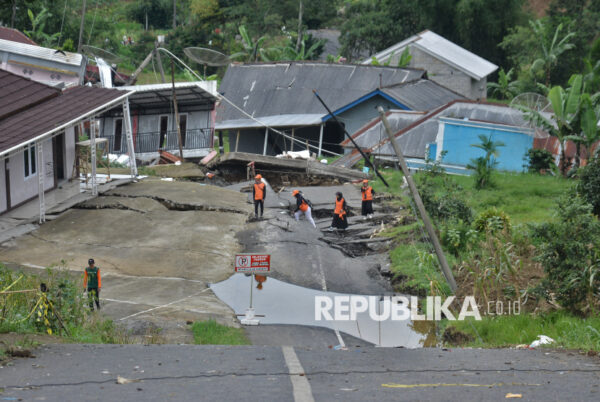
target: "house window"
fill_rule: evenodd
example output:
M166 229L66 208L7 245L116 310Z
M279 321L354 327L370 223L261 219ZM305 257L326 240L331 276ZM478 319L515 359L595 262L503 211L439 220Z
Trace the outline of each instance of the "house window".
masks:
M121 150L122 138L122 127L123 119L119 118L115 119L114 130L114 144L113 148L114 152L120 152Z
M25 147L23 152L24 156L24 177L27 178L36 174L36 151L35 144L32 143Z

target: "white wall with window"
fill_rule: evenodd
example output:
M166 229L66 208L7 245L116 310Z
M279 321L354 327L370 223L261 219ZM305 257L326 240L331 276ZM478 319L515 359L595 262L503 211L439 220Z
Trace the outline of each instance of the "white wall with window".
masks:
M11 207L14 207L38 195L38 174L45 174L44 190L48 190L54 187L53 155L52 152L52 140L48 139L43 142L43 163L41 167L36 158L37 157L36 146L29 144L20 152L11 156L8 163L9 170L10 184Z

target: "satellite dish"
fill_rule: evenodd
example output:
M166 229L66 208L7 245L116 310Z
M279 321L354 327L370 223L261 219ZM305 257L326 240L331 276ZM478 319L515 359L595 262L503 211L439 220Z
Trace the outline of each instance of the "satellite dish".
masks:
M194 47L188 47L184 49L184 52L190 59L199 64L206 66L218 67L228 65L231 61L230 57L224 54L214 50L206 48Z
M92 46L86 45L82 45L82 50L84 54L90 57L99 58L97 59L102 59L108 63L113 64L117 64L121 61L120 57L106 50Z
M552 106L546 97L537 93L527 92L518 95L513 98L510 103L510 108L520 112L521 113L511 113L510 116L514 126L525 127L532 130L536 138L543 138L548 137L548 133L541 128L534 125L533 122L524 117L528 110L532 110L544 114L548 114L552 113Z

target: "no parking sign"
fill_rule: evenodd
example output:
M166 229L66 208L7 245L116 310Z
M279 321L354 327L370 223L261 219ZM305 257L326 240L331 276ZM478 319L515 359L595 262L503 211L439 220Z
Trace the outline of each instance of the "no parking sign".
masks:
M246 254L240 254L236 255L235 262L235 272L270 272L270 255Z

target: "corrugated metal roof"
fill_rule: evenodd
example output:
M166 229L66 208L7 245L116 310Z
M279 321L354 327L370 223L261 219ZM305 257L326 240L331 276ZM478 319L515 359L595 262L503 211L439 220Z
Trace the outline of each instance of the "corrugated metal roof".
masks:
M426 30L397 44L374 55L377 60L384 63L393 54L401 54L405 47L409 45L414 46L436 58L437 58L462 71L466 74L478 80L485 77L498 69L498 66L467 50L431 31ZM367 64L371 63L371 58L363 60L362 64Z
M38 103L60 94L60 90L17 75L4 70L0 70L0 99L0 120Z
M109 107L127 97L130 93L112 89L79 86L65 90L59 95L12 116L0 120L0 155L7 153L11 149L50 133L76 119L82 119L101 109Z
M242 129L251 128L258 128L267 126L275 128L280 127L298 127L316 125L321 124L323 115L321 114L284 114L286 115L264 116L257 118L260 122L259 123L251 119L246 119L228 120L224 122L217 123L214 130Z
M5 27L0 27L0 39L5 40L38 46L35 42L20 31L16 29Z
M297 114L327 114L312 92L314 88L332 110L336 110L380 86L389 86L421 78L424 74L423 70L387 67L321 63L315 62L279 62L281 63L249 64L234 64L230 65L222 81L219 92L254 117ZM217 111L217 122L224 122L230 120L245 119L244 115L224 101Z
M399 101L410 108L411 110L424 111L432 110L448 103L454 100L461 99L465 99L465 97L432 81L424 79L420 79L415 81L403 84L399 84L389 87L381 88L381 91Z
M68 52L59 51L49 48L0 39L0 51L8 52L40 59L76 66L81 66L83 61L83 57L81 54Z
M163 106L171 101L173 85L169 83L157 84L115 87L119 90L132 91L129 101L132 108L150 108ZM178 105L185 106L203 104L213 104L217 99L218 95L216 91L216 81L199 81L195 82L179 82L175 83L176 96Z

